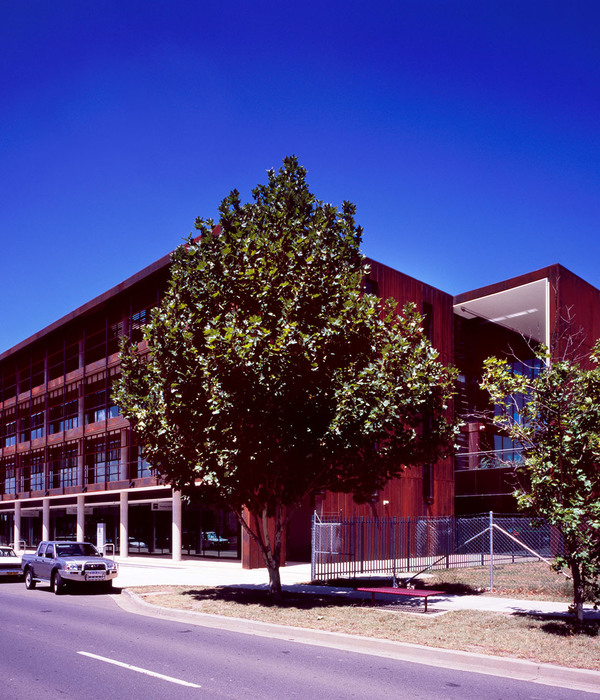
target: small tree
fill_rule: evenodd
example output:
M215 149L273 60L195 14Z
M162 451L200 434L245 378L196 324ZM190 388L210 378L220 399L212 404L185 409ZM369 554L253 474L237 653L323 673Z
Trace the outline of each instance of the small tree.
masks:
M114 397L139 436L150 464L178 489L194 483L211 490L228 504L249 536L258 544L269 572L271 593L280 594L279 570L282 539L289 516L307 494L322 488L356 493L356 499L366 499L407 466L436 460L452 444L453 426L446 416L446 405L452 390L454 372L443 366L422 331L420 316L411 305L397 316L395 301L384 302L360 290L367 269L360 251L361 229L354 224L354 206L345 201L341 210L316 200L306 185L305 170L290 156L278 173L268 172L268 184L255 187L252 203L242 204L235 190L220 204L220 222L197 219L198 238L190 238L173 253L169 288L144 330L150 353L145 357L126 343L122 348L122 374Z
M592 351L588 368L567 359L556 361L532 378L512 373L506 360L490 358L486 361L482 386L487 390L500 411L496 411L495 424L522 449L523 461L518 470L525 472L521 487L515 495L521 508L534 515L544 519L560 531L564 539L564 553L555 559L556 569L569 569L573 580L573 611L579 624L583 624L583 604L586 588L598 602L600 591L600 369L600 341ZM538 357L546 363L547 357L543 348Z

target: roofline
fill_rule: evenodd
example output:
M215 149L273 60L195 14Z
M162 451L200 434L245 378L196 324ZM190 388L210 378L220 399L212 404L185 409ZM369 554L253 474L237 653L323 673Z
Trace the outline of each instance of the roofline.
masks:
M494 294L527 284L528 283L548 278L554 278L563 271L574 276L568 269L557 263L549 266L511 278L459 294L454 296L454 305Z
M115 286L84 304L16 345L0 354L0 363L6 359L73 321L88 314L124 291L131 288L161 270L169 266L173 252L171 252Z

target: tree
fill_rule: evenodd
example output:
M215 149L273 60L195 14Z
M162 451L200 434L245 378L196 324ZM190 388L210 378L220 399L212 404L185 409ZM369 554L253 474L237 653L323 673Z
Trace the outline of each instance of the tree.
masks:
M345 201L341 210L316 200L295 157L287 157L278 173L269 170L267 184L255 187L251 203L242 204L235 189L220 203L220 221L196 219L197 238L190 238L173 253L169 288L143 332L150 351L146 357L125 343L122 348L122 374L114 396L142 442L148 462L178 489L196 483L222 497L261 551L269 572L271 593L279 596L281 544L288 518L306 494L322 489L351 492L364 501L406 466L433 461L450 448L454 429L445 409L453 387L454 371L443 366L422 331L420 315L409 305L400 316L393 301L382 302L360 288L367 270L360 248L362 230L354 223L355 206Z
M546 366L548 357L545 347L536 355L544 364L544 369L531 378L512 372L507 360L494 358L486 359L482 385L499 408L493 422L522 449L522 464L516 470L524 475L516 495L519 507L533 515L544 519L560 531L564 539L564 554L556 557L555 566L558 570L568 569L573 579L573 610L578 624L583 624L583 605L586 589L597 602L600 598L600 366L600 341L591 352L587 366L565 358Z

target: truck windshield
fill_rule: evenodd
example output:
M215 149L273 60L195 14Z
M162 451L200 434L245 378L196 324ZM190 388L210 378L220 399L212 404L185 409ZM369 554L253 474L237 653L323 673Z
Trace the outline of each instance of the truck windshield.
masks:
M57 545L57 557L82 556L99 556L98 552L93 545L86 543L70 543L62 545Z

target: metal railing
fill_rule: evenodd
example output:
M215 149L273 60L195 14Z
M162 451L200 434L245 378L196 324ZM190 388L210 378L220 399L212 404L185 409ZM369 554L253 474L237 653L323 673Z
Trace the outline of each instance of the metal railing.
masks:
M311 574L313 580L327 580L373 574L389 575L395 577L402 573L421 572L432 569L474 567L552 558L562 551L562 540L557 530L526 516L495 516L491 513L483 516L454 518L449 517L393 518L342 518L338 516L319 517L315 512L313 517L312 539Z
M522 451L519 449L504 449L502 450L483 451L467 453L464 452L455 454L455 469L461 471L479 469L490 469L515 466L522 462Z

